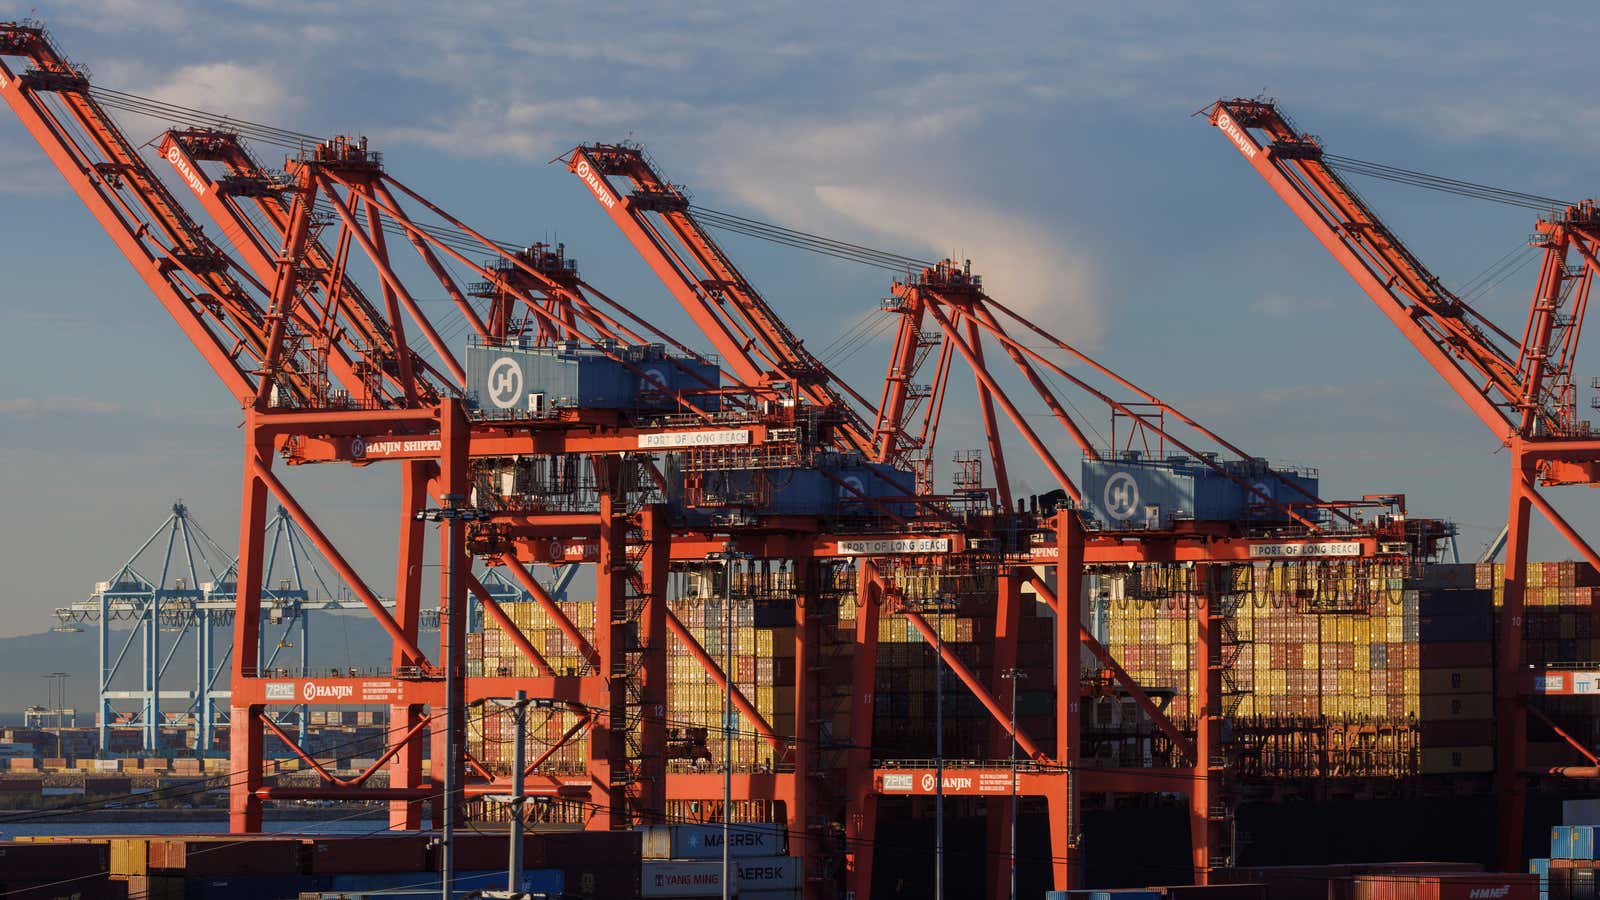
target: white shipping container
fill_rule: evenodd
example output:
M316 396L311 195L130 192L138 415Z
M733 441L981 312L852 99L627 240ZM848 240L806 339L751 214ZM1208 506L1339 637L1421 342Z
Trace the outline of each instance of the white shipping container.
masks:
M643 860L641 864L641 893L643 897L709 897L720 896L722 892L721 863L717 861Z
M721 859L723 831L722 825L668 825L646 827L643 831L643 859ZM785 847L783 826L772 823L737 823L730 826L729 842L732 855L736 857L773 857L782 855Z
M793 890L801 885L802 859L790 856L743 858L734 860L737 887L742 898L754 892Z

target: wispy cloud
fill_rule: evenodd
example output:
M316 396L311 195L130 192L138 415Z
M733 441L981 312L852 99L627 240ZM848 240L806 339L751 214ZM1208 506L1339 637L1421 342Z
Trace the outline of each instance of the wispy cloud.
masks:
M13 416L25 416L64 413L70 414L103 415L125 412L125 408L118 403L92 398L66 396L62 397L16 397L0 400L0 415Z
M1012 208L983 181L949 178L948 165L982 168L982 159L942 159L916 150L960 141L962 134L983 129L985 113L977 104L928 109L916 104L872 117L832 123L810 117L786 123L767 121L723 129L716 144L719 152L700 167L715 175L717 185L778 222L822 233L861 236L890 250L935 259L971 260L992 295L1044 325L1087 345L1097 343L1105 327L1097 292L1100 275L1065 217L1045 218Z
M143 92L171 103L223 113L241 118L269 122L280 122L291 118L301 107L301 99L287 90L281 71L231 61L183 65Z

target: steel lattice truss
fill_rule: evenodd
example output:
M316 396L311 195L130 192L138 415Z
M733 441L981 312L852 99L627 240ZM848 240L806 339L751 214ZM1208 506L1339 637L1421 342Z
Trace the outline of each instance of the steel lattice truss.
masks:
M1331 156L1316 137L1299 131L1273 101L1256 99L1220 100L1209 109L1209 119L1510 453L1510 487L1505 539L1504 603L1496 636L1496 792L1498 804L1498 859L1507 872L1521 866L1525 806L1528 697L1533 686L1523 665L1523 629L1530 515L1535 508L1593 565L1600 569L1600 556L1539 492L1539 485L1600 485L1600 443L1578 415L1573 371L1593 280L1600 271L1600 214L1593 201L1572 204ZM1408 183L1488 199L1511 198L1515 205L1547 208L1536 221L1529 244L1540 256L1539 274L1521 331L1499 325L1441 283L1335 169L1342 165ZM1585 757L1594 755L1568 738Z
M878 796L932 774L919 767L883 768L870 747L880 619L898 616L940 649L943 663L987 711L997 759L1015 742L1025 758L1015 792L1046 800L1056 887L1072 887L1079 867L1080 792L1171 792L1189 796L1197 877L1228 860L1222 731L1224 621L1236 570L1286 547L1302 559L1407 560L1433 552L1440 524L1406 518L1399 495L1330 503L986 294L980 276L949 261L909 269L893 286L896 343L876 401L847 385L811 352L709 235L710 222L637 146L580 145L565 162L687 311L718 364L584 281L559 247L495 242L394 177L362 139L304 137L279 172L261 166L237 129L177 127L155 141L174 192L106 113L115 93L93 87L35 24L0 24L0 93L243 408L245 441L231 669L232 830L259 831L264 802L305 797L388 800L393 828L418 828L423 804L508 791L461 748L466 703L525 691L578 711L590 743L584 779L530 773L533 793L587 802L592 829L663 822L668 801L720 802L720 774L666 771L668 653L693 657L773 751L777 770L735 775L735 797L780 808L793 853L806 857L808 896L825 896L836 881L869 896ZM667 606L669 573L731 556L790 566L797 734L778 733ZM386 678L275 678L259 649L269 501L275 500L393 644ZM1086 571L1139 563L1178 567L1200 595L1195 730L1178 729L1081 622ZM1089 498L1058 457L1063 447L1090 460L1179 452L1238 488L1248 507L1233 521L1186 520L1155 529L1092 519ZM398 469L396 568L387 599L361 577L285 481L285 466L333 463ZM390 748L365 773L312 788L280 788L262 778L267 734L313 762L267 713L309 694L389 706ZM1106 769L1080 764L1084 649L1172 742L1178 762L1166 768ZM578 353L638 379L635 404L546 406L503 373L474 378L470 357L483 350ZM1009 719L1025 584L1053 610L1056 699L1050 734L1028 734ZM936 638L926 601L907 592L907 572L971 585L995 636L990 671L976 671ZM587 662L579 671L557 673L471 570L474 561L494 567L527 592ZM976 395L987 459L967 455L954 491L936 492L932 472L946 392L957 373ZM463 677L467 598L474 597L539 675ZM594 571L594 627L580 629L528 568L576 563ZM830 515L780 514L769 505L784 472L817 472L838 500ZM841 577L858 607L846 677L823 666L824 622L837 613ZM1012 490L1012 440L1060 486L1026 508ZM823 735L816 723L838 702L849 714L849 739ZM423 740L465 790L441 798L442 764L423 775ZM987 771L976 760L944 767L978 794ZM1108 414L1112 438L1097 447L1079 405ZM438 611L438 645L418 640L426 601ZM205 238L189 207L213 219L232 250ZM993 828L1005 821L1010 797L988 795ZM1003 857L991 855L990 884L1003 893ZM1046 408L1044 425L1032 424L1018 397ZM430 316L422 302L440 293L449 303ZM449 339L456 331L468 340L466 364ZM434 562L441 577L425 587L422 571ZM386 767L390 787L364 786Z
M228 664L233 651L227 633L219 646L215 630L231 628L238 605L235 594L235 558L196 522L186 505L178 501L164 521L108 579L97 583L89 598L55 610L59 631L80 632L82 624L95 626L98 649L96 720L99 750L110 753L112 730L138 730L146 751L160 750L160 727L168 723L193 727L192 749L207 753L228 724ZM303 534L280 506L269 524L256 653L264 671L297 678L314 674L310 659L313 613L359 610L362 605L325 574ZM191 689L167 687L169 670L187 641L195 663ZM492 569L482 578L487 589L501 603L526 599L526 593ZM281 709L274 721L304 737L309 705ZM420 624L423 629L437 629L437 610L423 610ZM138 688L127 688L118 676L130 668L138 669ZM482 618L476 601L469 605L469 618ZM118 712L130 701L137 702L134 711ZM380 597L383 607L392 609L394 601ZM138 647L136 668L129 653Z

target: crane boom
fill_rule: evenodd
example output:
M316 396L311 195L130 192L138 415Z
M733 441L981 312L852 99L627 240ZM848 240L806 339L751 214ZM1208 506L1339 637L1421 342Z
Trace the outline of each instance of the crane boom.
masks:
M1425 358L1431 363L1497 437L1506 439L1517 430L1521 416L1530 403L1518 348L1506 349L1493 334L1471 320L1479 315L1429 271L1382 220L1329 166L1317 138L1299 133L1271 100L1219 100L1209 110L1209 119L1293 211ZM1549 426L1561 418L1557 411L1543 407L1537 413Z
M1538 220L1530 244L1542 253L1539 277L1520 339L1501 329L1442 286L1331 167L1317 139L1299 132L1271 101L1220 100L1209 109L1209 118L1473 411L1509 449L1511 475L1506 526L1482 558L1491 559L1503 543L1505 563L1496 627L1495 682L1495 771L1498 859L1507 870L1522 863L1527 751L1527 690L1523 643L1530 517L1535 507L1592 565L1600 565L1599 553L1539 493L1536 485L1600 484L1600 446L1588 422L1577 419L1572 372L1593 279L1600 274L1600 210L1593 201L1558 205ZM1431 176L1408 172L1410 183L1427 183ZM1569 269L1566 258L1575 252L1582 264Z
M293 186L271 175L250 153L237 134L207 129L168 130L158 140L158 154L172 166L203 208L224 230L242 261L264 284L273 282L279 250L288 235L291 209L287 199ZM322 302L296 303L295 312L309 332L317 334L328 347L329 368L351 393L371 399L382 397L382 406L402 405L404 390L398 379L397 343L387 320L345 270L351 243L347 237L331 252L319 239L308 240L300 263L305 272L301 282L305 291L322 293ZM440 387L420 378L415 386L418 399L427 403L440 395ZM201 166L203 160L220 163L225 174L214 178ZM427 364L411 350L410 369L422 373ZM258 215L248 214L245 203Z
M780 381L790 383L813 402L842 416L845 443L864 454L874 454L873 429L859 412L872 406L806 348L690 213L688 199L679 188L664 179L641 149L635 146L594 144L576 147L567 158L568 167L586 186L710 341L739 380L749 385L769 385ZM628 195L620 194L608 179L626 178L633 188Z
M28 66L20 75L0 59L0 94L81 199L241 405L254 402L267 353L270 325L261 304L230 272L234 263L184 210L89 91L89 79L58 52L41 26L0 22L0 57L21 57ZM326 391L315 366L295 349L284 361L285 371L275 384L289 392L278 396L278 403L307 404Z

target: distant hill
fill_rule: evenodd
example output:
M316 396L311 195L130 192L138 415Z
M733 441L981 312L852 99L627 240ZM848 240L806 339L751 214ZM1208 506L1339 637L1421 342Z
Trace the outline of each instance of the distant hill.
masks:
M0 638L0 723L18 722L25 706L46 704L49 685L43 674L66 671L67 704L80 710L80 723L86 725L92 721L97 662L97 626L84 624L80 633L45 632ZM315 666L380 666L388 660L387 636L366 616L324 614L312 620L311 662ZM194 685L195 653L186 643L171 661L162 685L168 689L189 689ZM137 688L139 680L140 645L130 646L114 687L125 689ZM124 630L112 630L110 654L114 659L131 632ZM280 652L279 664L298 667L298 648L286 648ZM218 653L228 645L228 637L221 628L217 633ZM423 647L436 640L432 633L424 633ZM163 656L172 648L167 644L162 647ZM172 638L168 633L161 634L164 642Z

